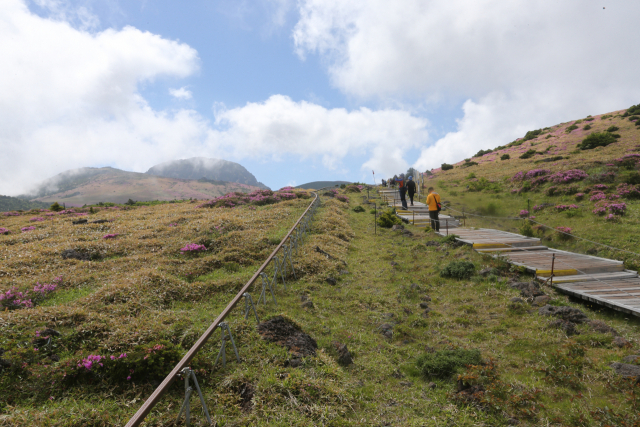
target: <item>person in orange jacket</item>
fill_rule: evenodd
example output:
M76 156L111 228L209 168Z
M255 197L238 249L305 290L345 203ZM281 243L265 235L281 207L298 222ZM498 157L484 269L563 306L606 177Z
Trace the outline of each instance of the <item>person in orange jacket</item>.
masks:
M429 187L428 189L427 204L429 208L429 213L431 228L436 231L439 231L440 227L439 214L440 209L441 211L441 202L440 195L434 191L434 187Z

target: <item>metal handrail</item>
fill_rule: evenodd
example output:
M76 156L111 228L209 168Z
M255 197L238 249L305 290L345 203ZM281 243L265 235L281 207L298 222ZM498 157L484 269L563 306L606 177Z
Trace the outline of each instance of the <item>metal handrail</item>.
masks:
M313 207L319 199L318 193L313 192L315 198L305 211L274 250L263 264L242 288L214 321L201 336L198 340L178 363L129 421L125 427L134 427L139 425L158 402L162 394L166 391L176 378L179 373L185 368L196 354L203 346L218 327L221 322L225 319L240 300L244 294L265 269L290 237L302 220Z

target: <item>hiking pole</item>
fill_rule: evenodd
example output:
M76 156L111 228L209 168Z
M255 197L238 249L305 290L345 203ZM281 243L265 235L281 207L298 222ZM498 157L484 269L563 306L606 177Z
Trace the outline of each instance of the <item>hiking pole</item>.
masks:
M378 204L374 203L374 235L377 235L377 205Z
M552 254L552 262L550 278L550 286L553 286L554 267L555 259L555 254L556 253Z

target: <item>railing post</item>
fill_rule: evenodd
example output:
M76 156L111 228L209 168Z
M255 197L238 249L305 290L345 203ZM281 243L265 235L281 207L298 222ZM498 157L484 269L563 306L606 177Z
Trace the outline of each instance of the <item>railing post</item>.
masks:
M555 259L555 254L556 253L552 254L552 262L550 278L550 286L554 285L553 284L554 269Z

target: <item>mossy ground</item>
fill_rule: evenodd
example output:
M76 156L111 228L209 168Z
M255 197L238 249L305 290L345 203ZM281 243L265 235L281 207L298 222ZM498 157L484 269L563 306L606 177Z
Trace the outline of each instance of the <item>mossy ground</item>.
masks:
M258 308L261 320L283 313L319 342L318 356L306 358L300 367L290 367L288 351L259 339L252 316L246 321L237 308L228 320L242 358L242 363L229 362L226 369L212 365L219 347L219 333L205 347L193 362L210 410L218 425L285 426L291 425L490 426L508 425L508 419L515 416L523 426L616 425L609 421L598 421L598 408L608 408L631 419L640 409L627 401L626 388L607 365L631 353L611 345L610 338L596 335L585 325L578 327L582 334L570 339L559 329L548 328L549 319L538 315L537 310L525 304L513 305L509 300L519 294L506 284L519 273L466 247L424 245L437 237L408 225L414 236L379 228L374 235L373 214L353 212L352 208L361 204L361 194L351 194L349 204L326 198L314 221L312 231L295 260L300 280L289 280L286 293L280 283L277 289L278 307L271 302ZM137 382L118 387L90 383L70 388L53 400L23 399L1 406L0 425L88 426L123 425L152 391L154 383ZM200 294L183 301L169 300L159 309L147 312L149 326L159 323L180 337L178 344L184 353L237 291L236 285L219 288L210 296ZM454 349L478 349L488 365L468 369L461 380L467 384L482 384L486 391L482 398L462 399L457 393L456 377L423 377L415 363L425 352ZM579 307L593 320L603 320L636 346L640 323L621 314L578 303L549 289L544 289L552 298L552 304ZM461 280L440 278L439 270L452 260L468 260L480 268L492 266L502 269L503 275ZM169 425L178 412L184 390L179 380L150 414L144 425ZM188 283L205 284L211 279L242 283L256 268L255 262L225 276L221 269ZM25 327L4 314L2 329L14 333L46 324L47 319L35 319ZM337 364L333 341L346 344L355 362L346 368ZM193 425L205 425L195 397ZM576 380L577 387L557 380L561 375ZM312 301L314 308L302 308L301 295ZM572 365L571 371L557 370L558 361ZM314 250L316 245L336 258L331 260ZM393 325L391 337L383 335L383 324ZM58 297L63 305L74 299L72 294ZM303 205L290 206L291 220ZM325 280L328 276L338 279L334 287ZM423 316L425 300L431 311ZM77 290L80 300L86 290ZM146 336L144 326L137 332ZM74 327L87 326L88 320Z

